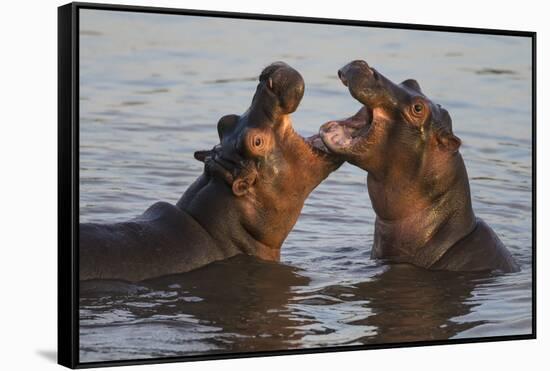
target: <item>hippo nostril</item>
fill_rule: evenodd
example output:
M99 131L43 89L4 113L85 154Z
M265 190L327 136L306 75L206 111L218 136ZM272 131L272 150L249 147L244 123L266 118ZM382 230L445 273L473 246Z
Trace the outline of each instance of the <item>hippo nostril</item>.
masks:
M344 71L341 70L343 69L339 69L338 72L338 76L342 83L346 86L347 86L347 80L345 76L344 75Z

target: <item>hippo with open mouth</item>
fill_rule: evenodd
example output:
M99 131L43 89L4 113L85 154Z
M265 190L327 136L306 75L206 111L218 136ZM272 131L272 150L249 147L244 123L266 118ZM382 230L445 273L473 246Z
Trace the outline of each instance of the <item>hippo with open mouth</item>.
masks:
M462 141L453 134L451 118L447 111L424 95L417 81L410 79L396 85L362 60L355 60L338 71L338 76L354 98L363 104L360 110L348 119L328 122L320 128L320 136L330 151L368 172L367 183L369 194L376 217L372 257L386 259L391 262L411 263L417 266L436 270L469 271L499 270L505 272L519 271L519 267L493 230L482 220L475 217L472 207L468 177L462 157L458 151Z
M79 237L80 280L95 279L118 279L137 281L159 276L184 272L239 254L248 254L262 259L275 261L279 259L281 246L296 222L305 200L313 189L342 164L343 160L327 152L318 134L306 139L294 132L289 115L296 110L304 94L304 81L298 72L283 62L276 62L265 68L259 78L259 83L249 109L242 115L228 115L221 118L217 126L220 142L212 150L195 152L195 158L205 163L204 172L188 189L175 206L165 202L155 203L140 216L130 221L108 225L91 223L80 224Z

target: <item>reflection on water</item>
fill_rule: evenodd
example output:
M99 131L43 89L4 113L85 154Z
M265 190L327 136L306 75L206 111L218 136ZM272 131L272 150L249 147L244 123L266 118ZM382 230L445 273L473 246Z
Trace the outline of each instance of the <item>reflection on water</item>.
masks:
M147 281L137 285L130 285L119 282L99 281L84 282L81 286L81 325L101 325L94 331L102 332L107 328L111 340L106 344L95 339L88 344L88 335L81 340L82 352L91 351L90 357L102 359L101 353L111 354L117 348L136 348L138 357L154 353L159 344L149 340L152 331L164 338L167 330L173 338L160 355L176 355L194 353L208 350L227 351L247 351L281 349L287 348L287 342L300 337L293 328L296 322L287 304L293 297L292 287L307 285L310 280L299 274L298 269L282 264L263 262L251 257L239 256L226 261L218 262L187 274L175 275Z
M521 334L531 333L531 88L530 41L520 38L367 28L216 19L84 10L81 17L80 106L80 212L82 221L111 222L132 218L160 199L174 203L202 171L202 165L192 158L193 151L210 148L217 142L215 124L220 116L244 111L256 86L255 77L265 64L283 59L301 72L306 82L305 98L294 118L294 127L305 136L314 133L323 122L356 112L358 105L336 79L336 69L353 59L363 58L393 80L416 78L427 94L450 111L468 169L476 213L494 228L521 266L522 272L504 275L488 275L429 272L405 265L387 265L369 259L374 217L365 187L365 172L346 164L317 188L308 199L300 219L283 246L281 264L263 262L244 256L213 264L196 271L135 284L107 281L85 282L81 288L80 313L80 362L236 352Z
M246 256L238 256L226 261L218 262L189 273L158 278L135 284L113 281L86 281L81 284L80 316L81 320L81 357L90 361L117 358L142 358L144 354L155 356L172 356L198 354L206 351L227 352L259 351L341 345L351 345L449 339L465 331L490 322L487 318L460 322L452 319L467 315L480 305L474 298L473 289L493 284L497 278L485 274L442 272L431 272L408 265L390 265L366 281L352 284L327 285L310 289L311 280L300 269L286 265L262 261Z

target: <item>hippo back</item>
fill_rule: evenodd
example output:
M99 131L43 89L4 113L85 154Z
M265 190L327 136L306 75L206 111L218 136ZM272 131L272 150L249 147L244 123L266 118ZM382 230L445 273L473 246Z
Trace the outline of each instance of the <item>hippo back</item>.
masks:
M476 218L477 223L475 229L468 235L459 241L444 254L431 268L437 270L464 271L484 271L495 270L507 273L519 271L519 267L510 253L505 247L494 231L481 218Z
M156 276L185 272L206 264L209 262L226 258L209 235L190 215L169 203L158 202L145 211L141 216L127 222L108 224L82 223L79 230L79 242L80 280L95 279L121 279L131 281L137 281Z

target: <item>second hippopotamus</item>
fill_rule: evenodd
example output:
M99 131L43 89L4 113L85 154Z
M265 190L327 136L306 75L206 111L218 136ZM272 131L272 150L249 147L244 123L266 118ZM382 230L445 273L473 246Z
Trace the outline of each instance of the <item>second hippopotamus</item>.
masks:
M369 194L376 216L372 257L386 259L392 262L403 262L434 270L470 271L498 270L512 273L520 268L496 234L484 221L474 215L467 172L459 148L462 141L453 133L451 118L447 110L431 101L422 91L418 82L412 79L395 84L361 59L348 64L338 71L339 78L348 89L352 96L363 105L359 111L348 119L328 122L320 128L320 134L325 145L334 153L368 172L367 183Z

